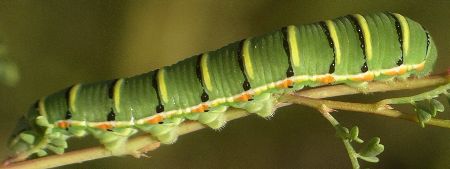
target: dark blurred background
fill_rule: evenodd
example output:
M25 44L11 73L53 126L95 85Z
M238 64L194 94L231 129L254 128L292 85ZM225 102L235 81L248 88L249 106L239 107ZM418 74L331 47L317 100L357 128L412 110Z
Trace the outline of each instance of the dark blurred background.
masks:
M368 13L378 11L389 11L401 13L423 24L431 33L437 45L440 54L435 70L442 73L449 66L450 46L450 1L438 0L424 0L396 1L388 0L368 1L297 1L257 0L243 1L237 0L225 1L209 0L165 1L68 1L64 0L44 1L21 0L17 1L0 1L0 32L8 49L8 57L16 62L20 71L20 82L14 87L0 86L0 159L7 155L6 141L17 120L36 99L55 91L78 82L89 82L139 74L209 50L213 50L229 43L246 37L258 35L286 25L308 23L354 13ZM220 132L207 129L180 137L176 144L165 146L148 154L151 158L115 157L66 166L62 168L260 168L351 168L350 163L342 142L334 136L334 128L314 110L298 106L291 106L279 110L271 120L265 120L254 115L231 122ZM347 127L359 125L362 139L367 139L373 136L380 136L386 151L380 155L381 162L377 164L363 163L363 166L374 168L450 168L450 130L429 126L423 129L415 123L358 113L340 111L334 116ZM403 93L383 93L335 98L340 100L372 102L384 97L398 96ZM72 148L98 144L94 139L73 139L70 143ZM448 109L442 117L450 118Z

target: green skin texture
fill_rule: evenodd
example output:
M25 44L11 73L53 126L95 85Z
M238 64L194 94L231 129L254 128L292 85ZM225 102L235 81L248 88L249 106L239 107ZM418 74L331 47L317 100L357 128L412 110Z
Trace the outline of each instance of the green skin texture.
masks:
M103 144L113 152L121 147L128 137L140 130L150 133L164 143L173 143L177 137L175 129L185 119L196 120L218 130L225 124L223 113L228 106L246 109L263 117L272 116L272 106L276 98L271 94L291 92L307 86L318 86L320 82L310 80L299 83L295 83L293 89L270 89L259 95L253 96L254 100L249 102L229 102L216 107L210 107L209 112L192 114L187 113L165 119L163 124L147 124L113 128L111 132L95 128L78 126L70 127L66 130L53 125L60 120L64 120L67 111L73 111L68 108L67 98L68 88L45 97L45 107L47 116L37 120L40 115L39 111L34 105L30 110L19 122L18 126L10 141L11 149L16 153L27 152L31 154L46 155L45 149L61 154L67 146L66 139L73 136L83 136L87 134L93 134ZM208 68L213 90L208 90L197 77L196 68L198 56L191 57L175 64L164 68L165 72L164 76L167 89L167 102L161 100L166 111L174 110L191 107L202 103L201 96L204 89L209 96L209 101L234 96L245 91L242 86L245 79L244 75L240 68L238 50L240 43L236 42L217 50L208 53ZM144 74L124 79L123 84L120 89L120 103L116 103L107 95L114 81L105 81L87 84L82 84L76 95L75 105L77 112L71 112L73 120L92 122L106 122L108 114L114 109L116 121L129 121L133 118L136 120L156 114L155 109L158 104L158 95L152 85L155 71ZM267 85L274 82L286 79L286 71L289 65L288 53L283 49L283 33L280 29L258 37L250 38L250 59L253 66L254 78L249 80L252 88ZM319 22L305 25L296 25L296 36L300 59L300 66L293 66L295 76L306 75L326 75L334 58L333 50ZM370 31L373 55L371 60L367 61L369 71L394 68L401 55L401 48L395 26L395 17L386 13L375 13L364 16ZM355 29L354 23L347 17L342 17L333 20L339 41L341 52L341 63L335 66L335 75L352 75L361 73L361 68L365 61L358 34ZM426 60L424 70L420 72L412 71L400 76L404 78L411 75L424 76L430 72L437 56L436 48L431 38L427 53L427 42L426 31L417 23L406 17L410 32L409 54L403 56L405 65L418 64ZM380 75L374 80L391 80L394 76ZM364 83L344 80L333 83L358 84ZM119 104L120 110L116 110L114 104Z

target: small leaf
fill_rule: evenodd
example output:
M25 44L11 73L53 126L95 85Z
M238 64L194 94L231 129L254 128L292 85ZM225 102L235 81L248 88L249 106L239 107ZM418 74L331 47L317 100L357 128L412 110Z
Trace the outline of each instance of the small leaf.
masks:
M380 144L380 138L376 137L374 137L360 150L358 154L361 156L368 157L375 157L384 151L384 145Z
M377 157L369 157L359 156L357 157L363 160L368 162L375 163L379 162L379 158Z
M416 106L415 110L417 114L417 117L421 126L421 127L425 127L425 122L429 121L431 119L432 115L430 114L425 110L421 108L417 107Z
M355 141L359 143L363 143L364 141L358 137L359 133L359 128L356 126L354 126L350 131L350 137L351 141Z
M336 136L344 139L349 139L349 135L350 136L348 128L344 127L340 125L336 125L335 127L336 131Z
M432 99L431 102L431 104L433 111L442 112L444 111L444 105L442 103L435 99Z

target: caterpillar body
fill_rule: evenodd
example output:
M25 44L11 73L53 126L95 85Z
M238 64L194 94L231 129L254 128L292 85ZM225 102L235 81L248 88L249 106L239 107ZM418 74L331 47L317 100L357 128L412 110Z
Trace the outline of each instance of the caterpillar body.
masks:
M215 129L223 127L225 123L224 112L230 107L241 108L266 118L273 114L273 106L279 94L299 90L306 86L316 86L330 84L344 84L364 86L368 81L385 81L397 78L405 78L412 75L420 77L429 74L437 56L437 50L429 33L418 23L399 14L386 12L366 15L355 14L310 24L287 26L261 36L244 39L214 51L206 52L181 61L175 64L133 77L83 84L77 84L38 100L20 120L9 142L9 147L17 154L26 152L41 156L46 155L48 150L61 154L67 146L67 139L74 136L79 137L91 134L98 139L105 147L113 152L120 149L128 138L139 131L150 133L162 143L173 143L177 140L176 127L185 120L195 120Z

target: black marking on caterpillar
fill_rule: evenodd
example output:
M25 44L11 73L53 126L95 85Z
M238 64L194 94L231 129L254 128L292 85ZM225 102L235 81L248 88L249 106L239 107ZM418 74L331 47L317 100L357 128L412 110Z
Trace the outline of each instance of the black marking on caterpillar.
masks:
M326 36L329 43L329 46L332 48L333 52L333 60L329 67L329 74L330 74L334 73L335 69L336 53L334 43L332 38L331 37L328 26L326 24L323 20L321 23L320 21L320 26L321 26Z
M111 107L111 111L107 114L107 121L115 121L116 119L116 114L115 114L113 109ZM111 129L107 129L107 131L114 131Z
M155 69L155 72L153 76L152 86L156 92L158 103L157 107L156 108L156 112L159 113L164 112L164 106L163 106L161 101L161 97L159 93L157 77L158 73L160 70L161 69L157 69L156 71Z
M108 89L108 97L111 99L113 99L114 95L114 87L118 81L120 79L114 79Z
M107 117L107 121L115 121L116 120L115 116L116 118L116 115L112 109L111 110L108 114Z
M205 90L205 87L203 81L201 66L201 62L203 55L198 55L197 58L198 56L196 64L196 75L198 79L199 80L202 87L203 92L202 90L201 101L203 102L207 102L209 99L209 97Z
M361 27L359 23L355 17L356 16L349 15L347 16L346 16L352 23L354 25L354 29L358 34L359 39L361 44L360 46L362 50L364 58L364 63L362 67L361 68L361 72L365 73L366 72L368 71L367 60L366 52L365 41L363 33Z
M75 85L71 85L73 86L69 87L65 93L65 95L67 110L65 115L65 119L68 120L72 118L72 113L70 109L70 93L72 89Z
M397 32L398 38L398 40L400 44L400 57L396 64L399 66L403 64L404 60L404 58L403 53L404 55L403 46L403 35L401 26L400 22L397 17L393 14L388 12L387 15L394 19L395 21L395 27Z
M242 73L244 77L244 81L242 86L243 86L244 91L247 91L251 89L251 86L248 80L247 76L245 72L243 58L243 50L242 52L244 45L245 39L244 39L239 42L239 46L237 51L239 66Z
M283 35L283 47L287 56L288 62L288 68L286 72L286 77L291 77L295 75L292 67L291 58L291 48L289 43L289 39L287 27L283 27L281 30Z

